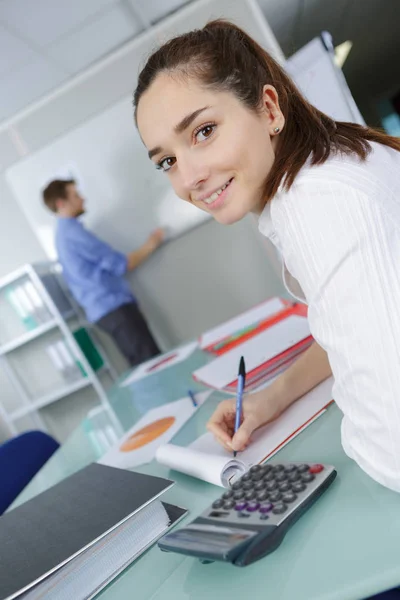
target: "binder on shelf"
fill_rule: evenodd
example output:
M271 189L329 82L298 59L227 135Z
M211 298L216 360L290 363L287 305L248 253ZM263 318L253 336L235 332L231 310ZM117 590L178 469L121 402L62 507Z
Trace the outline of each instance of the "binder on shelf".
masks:
M87 330L83 326L74 331L73 335L76 341L84 355L89 364L94 371L98 371L100 369L104 366L104 362L103 358L100 353L97 349L94 343L92 338ZM82 365L80 365L81 370L84 375L87 375Z
M21 297L19 290L19 286L9 286L6 290L6 297L26 329L30 331L34 330L37 326L37 322L27 308L24 301Z
M0 520L0 597L4 600L11 600L23 594L24 600L45 599L64 597L79 600L91 597L97 593L128 565L166 532L169 528L187 513L184 509L161 503L158 498L173 485L172 481L94 463L2 516Z
M34 315L40 323L46 323L51 318L51 314L45 305L40 295L32 281L28 281L23 285L26 294L32 304L33 310Z
M63 363L63 369L66 379L70 381L74 381L81 378L83 374L87 374L82 372L82 368L80 364L78 364L69 347L67 344L66 340L63 339L58 341L55 345L57 349Z

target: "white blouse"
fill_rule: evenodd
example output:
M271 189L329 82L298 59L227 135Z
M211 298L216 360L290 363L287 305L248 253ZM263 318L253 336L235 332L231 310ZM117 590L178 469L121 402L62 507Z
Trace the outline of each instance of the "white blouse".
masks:
M301 299L302 289L307 303L310 328L315 340L327 351L334 378L333 397L344 414L342 425L342 444L347 455L375 480L396 491L400 491L400 152L372 143L373 151L364 163L356 157L335 156L320 166L304 166L288 193L281 188L259 217L259 230L279 248L284 260L284 267L302 288L294 294Z

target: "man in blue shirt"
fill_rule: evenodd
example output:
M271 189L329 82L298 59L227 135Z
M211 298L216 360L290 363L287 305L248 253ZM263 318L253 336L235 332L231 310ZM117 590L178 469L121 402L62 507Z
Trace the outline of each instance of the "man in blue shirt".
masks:
M95 323L102 329L111 335L121 351L132 366L140 363L161 352L152 335L124 276L127 272L135 269L157 249L163 240L163 229L156 229L141 247L126 255L117 251L85 229L79 219L84 212L84 200L80 195L73 180L54 180L43 190L43 198L47 207L57 215L56 246L64 277L73 296L84 310L89 321Z

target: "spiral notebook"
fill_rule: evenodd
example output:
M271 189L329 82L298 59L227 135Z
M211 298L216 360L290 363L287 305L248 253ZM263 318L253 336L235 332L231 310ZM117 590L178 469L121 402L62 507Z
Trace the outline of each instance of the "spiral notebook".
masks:
M236 458L222 447L209 432L201 436L188 447L182 447L172 444L163 445L157 450L156 457L158 462L172 469L223 487L229 487L245 472L253 465L263 462L270 458L314 421L321 416L332 402L332 391L333 379L329 378L317 386L291 405L278 419L254 432L251 443L243 452L238 453Z

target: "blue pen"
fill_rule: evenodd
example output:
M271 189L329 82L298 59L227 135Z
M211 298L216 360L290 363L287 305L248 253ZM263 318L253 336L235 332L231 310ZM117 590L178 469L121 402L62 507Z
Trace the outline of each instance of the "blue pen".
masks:
M243 355L240 359L238 375L237 389L236 406L235 425L234 430L235 434L239 428L241 423L242 409L242 402L246 375L244 357L243 359ZM232 452L235 458L237 454L237 451Z
M190 390L188 390L188 395L190 398L192 402L194 407L197 407L198 405L198 404L195 398L194 393Z

